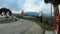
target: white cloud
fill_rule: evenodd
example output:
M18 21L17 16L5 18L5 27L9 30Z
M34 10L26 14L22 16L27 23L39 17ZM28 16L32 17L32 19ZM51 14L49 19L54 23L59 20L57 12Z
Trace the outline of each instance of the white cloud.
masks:
M1 5L0 8L2 8Z
M39 7L40 7L40 11L41 10L45 7L45 5L44 1L42 1Z
M28 0L24 5L23 9L25 10L23 11L34 11L32 12L36 11L35 12L43 11L45 13L50 13L51 11L51 6L50 8L51 4L45 4L43 0L42 2L41 0L40 5L36 5L33 3L28 3ZM46 11L43 10L46 9ZM32 2L31 0L29 1ZM34 0L34 2L35 2L35 1Z
M37 11L38 12L40 8L38 8L40 7L33 4L27 4L29 3L25 4L23 8L25 12L26 11Z
M31 4L32 2L32 4L37 0L25 0L25 3L27 3Z
M19 14L21 14L22 10L18 11L14 10L12 10L12 13Z
M3 7L9 7L10 8L10 7L14 9L16 9L17 6L19 10L23 9L24 11L33 11L34 12L35 11L35 12L43 11L44 13L50 13L51 12L51 7L50 7L50 4L46 4L44 3L44 0L3 0L4 2L3 5L2 5ZM18 5L14 7L13 5ZM35 4L36 2L37 1L37 4ZM37 5L39 3L39 5ZM45 11L44 9L46 9ZM20 9L20 8L22 8ZM39 1L39 2L38 2ZM11 4L10 3L11 3ZM12 3L13 3L13 4ZM11 6L12 6L12 7Z
M44 13L49 13L50 15L51 11L51 6L50 4L47 8L47 6L44 8L47 10L42 12ZM52 4L52 12L54 15L54 8Z
M51 4L45 4L44 1L45 0L41 0L40 5L37 5L33 3L37 1L38 0L25 0L24 6L22 7L26 13L26 10L28 12L29 11L38 12L43 11L43 13L51 13ZM53 12L54 12L53 8L52 11Z
M28 0L24 5L23 9L25 10L23 11L33 11L34 13L34 11L38 12L44 8L44 2L43 1L39 4L41 5L36 5L32 3L28 3ZM30 0L30 2L31 2L31 1ZM35 1L34 0L34 2L35 2Z
M12 10L12 13L19 14L20 14L20 12L15 10Z

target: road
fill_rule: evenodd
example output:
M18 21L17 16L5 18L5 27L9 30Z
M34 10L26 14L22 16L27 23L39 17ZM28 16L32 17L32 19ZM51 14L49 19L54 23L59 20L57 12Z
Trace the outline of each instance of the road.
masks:
M23 19L19 19L19 20L13 23L4 24L0 24L0 34L43 34L43 29L38 25L34 22L27 20Z

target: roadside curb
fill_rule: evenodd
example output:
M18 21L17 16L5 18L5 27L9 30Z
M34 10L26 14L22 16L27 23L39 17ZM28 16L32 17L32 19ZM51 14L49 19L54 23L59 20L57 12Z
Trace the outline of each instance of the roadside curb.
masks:
M44 31L43 34L55 34L55 32L53 31Z

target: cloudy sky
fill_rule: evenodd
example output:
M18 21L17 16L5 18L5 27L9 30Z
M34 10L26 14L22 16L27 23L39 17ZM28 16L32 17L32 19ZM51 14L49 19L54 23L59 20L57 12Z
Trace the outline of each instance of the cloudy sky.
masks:
M23 9L25 12L30 12L28 11L37 12L42 11L46 13L50 13L51 9L51 4L46 4L45 5L44 0L0 0L0 7L5 7L10 9L13 10L19 11Z

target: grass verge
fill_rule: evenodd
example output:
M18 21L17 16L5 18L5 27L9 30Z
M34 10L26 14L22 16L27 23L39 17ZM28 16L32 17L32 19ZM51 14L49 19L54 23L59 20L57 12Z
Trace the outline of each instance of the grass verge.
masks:
M41 23L39 19L40 18L36 18L28 17L23 17L23 19L25 19L33 21L37 24L41 26L44 30L53 31L54 30L54 26L52 25L47 25L47 24L43 22Z

